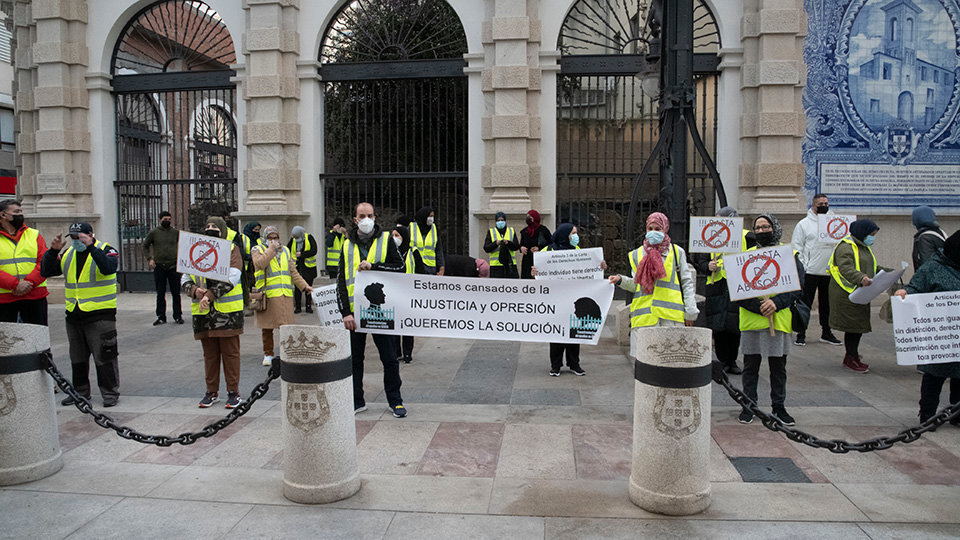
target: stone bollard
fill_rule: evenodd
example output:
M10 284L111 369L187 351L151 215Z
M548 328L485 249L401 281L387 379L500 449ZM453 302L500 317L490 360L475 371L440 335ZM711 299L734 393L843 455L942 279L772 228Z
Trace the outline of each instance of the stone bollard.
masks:
M19 323L0 323L0 486L17 484L36 480L52 475L62 468L63 462L60 448L52 379L43 371L50 347L49 330L47 326Z
M353 404L352 369L348 331L341 329L302 325L285 325L280 328L282 399L285 412L282 416L284 495L289 500L300 503L326 503L348 498L360 490L360 485Z
M669 515L691 515L705 510L710 505L710 493L711 333L709 329L689 327L648 327L634 333L632 347L635 352L635 394L632 467L629 485L630 500L636 505L648 511Z

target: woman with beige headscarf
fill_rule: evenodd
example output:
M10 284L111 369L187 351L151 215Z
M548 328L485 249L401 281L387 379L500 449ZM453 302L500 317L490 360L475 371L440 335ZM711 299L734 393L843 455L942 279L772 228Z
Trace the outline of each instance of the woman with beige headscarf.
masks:
M266 294L266 310L256 313L256 325L261 328L264 356L263 365L270 366L274 355L274 330L285 324L294 324L294 304L293 300L294 286L309 294L313 289L297 272L295 259L287 247L281 244L278 229L273 226L265 226L262 230L262 237L267 243L253 247L251 254L255 271L255 286Z

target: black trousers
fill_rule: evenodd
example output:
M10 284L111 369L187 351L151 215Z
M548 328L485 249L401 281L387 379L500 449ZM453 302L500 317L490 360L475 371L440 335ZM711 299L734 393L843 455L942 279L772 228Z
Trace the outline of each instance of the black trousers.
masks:
M716 354L719 362L727 366L735 365L739 353L740 341L741 337L740 332L734 332L733 331L713 331L713 335Z
M518 279L517 267L513 265L508 266L494 266L490 265L490 278Z
M832 277L828 276L815 275L806 273L802 289L802 299L804 303L812 309L815 294L818 299L818 308L819 320L822 334L830 333L829 318L829 284ZM805 337L805 334L798 334L798 337Z
M301 306L305 306L308 311L312 309L311 299L309 297L309 293L302 291L296 287L294 287L293 295L294 299L294 307L296 310L300 310ZM317 268L308 268L305 266L297 265L297 271L311 287L317 276Z
M167 287L169 286L171 297L172 311L174 319L182 319L182 314L180 298L180 286L181 274L176 271L176 266L169 266L156 264L154 269L155 285L157 294L156 309L156 314L159 320L166 320L166 301L165 297Z
M385 392L391 409L395 406L403 404L400 390L402 382L400 376L396 350L396 336L381 334L372 334L374 343L378 350L384 373L383 380ZM367 333L351 331L350 338L353 373L354 397L354 409L365 404L362 381Z
M566 353L566 360L568 368L575 370L580 370L580 344L554 343L550 343L550 352L551 370L555 372L559 371L563 364L564 351Z
M89 358L93 356L101 396L105 399L116 399L119 395L118 351L116 321L102 320L78 324L66 320L66 332L69 344L69 354L72 367L73 385L80 394L89 399L91 395L91 386L89 378Z
M769 357L768 361L770 373L771 397L772 409L784 408L786 393L786 356L779 357ZM760 365L762 360L761 355L744 355L744 364L742 376L743 391L752 401L757 402L757 391Z
M396 348L398 357L412 357L412 351L414 347L414 336L396 336Z
M843 339L846 353L856 358L859 358L859 346L863 333L856 333L846 332Z
M14 323L19 322L48 326L48 306L46 298L29 300L17 300L12 302L0 303L0 322L10 322Z
M947 379L924 373L921 380L921 395L919 403L920 409L920 416L925 417L935 415L939 406L940 396L943 385ZM950 378L950 386L949 401L951 405L960 402L960 379L954 378Z

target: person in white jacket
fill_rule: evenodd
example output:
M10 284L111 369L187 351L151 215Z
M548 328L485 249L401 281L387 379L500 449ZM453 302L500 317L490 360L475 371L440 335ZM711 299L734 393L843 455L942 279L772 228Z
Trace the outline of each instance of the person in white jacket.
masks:
M799 253L799 258L805 269L806 273L802 289L802 301L811 308L814 296L818 296L819 307L818 308L821 331L820 341L838 346L843 343L833 334L829 325L829 285L831 278L827 269L827 264L837 243L821 242L818 237L818 214L831 214L827 195L818 192L812 199L812 204L806 216L795 227L792 238L792 248ZM795 342L797 346L805 345L806 338L805 333L798 333Z

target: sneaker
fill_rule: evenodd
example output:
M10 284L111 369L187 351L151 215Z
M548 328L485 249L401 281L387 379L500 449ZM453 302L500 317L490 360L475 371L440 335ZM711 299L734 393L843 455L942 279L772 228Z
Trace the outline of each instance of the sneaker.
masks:
M302 310L299 308L295 308L294 313L297 314L301 313Z
M313 313L313 309L310 307L306 307L305 310L306 313Z
M570 369L575 375L580 376L585 376L586 372L580 368L570 368Z
M773 416L777 418L781 423L787 426L795 426L796 424L795 419L787 413L784 408L778 408L773 410Z
M228 398L224 407L228 409L233 409L239 406L243 401L239 396L239 392L228 392Z
M67 406L74 405L78 402L72 397L69 396L67 397L61 401L61 405Z
M175 323L179 325L183 325L184 323L184 319L182 318L175 318Z
M802 346L801 347L805 345L805 336L797 335L797 336L794 342L794 345L798 346Z
M549 373L549 375L554 377L558 377L560 376L560 372L558 369L557 371L551 370Z
M407 412L404 406L401 404L393 407L392 410L393 416L397 418L402 418L407 416Z
M273 357L271 356L265 355L263 359L262 365L265 366L271 366Z
M161 325L166 324L166 321L167 320L158 318L158 319L153 322L153 326L157 326Z
M204 396L197 407L202 408L206 408L210 407L215 403L219 401L218 394L214 392L207 392Z
M857 358L850 355L845 355L843 361L843 366L849 369L859 373L864 373L868 372L868 367L860 363Z
M724 371L729 374L738 375L742 374L742 369L737 365L735 361L725 366Z
M355 406L354 413L357 414L368 410L367 406L365 404L363 405Z
M863 356L859 355L856 360L857 363L864 368L865 371L868 371L869 365L863 362Z
M405 355L403 358L403 362L408 364L412 362L412 356L410 355Z
M754 417L753 413L745 409L743 409L738 417L738 422L742 424L749 424L753 422Z
M842 341L835 336L831 333L828 333L821 336L820 342L827 343L832 345L839 346L843 345Z
M118 398L112 398L108 399L104 399L103 406L104 408L108 408L116 406L118 403Z

